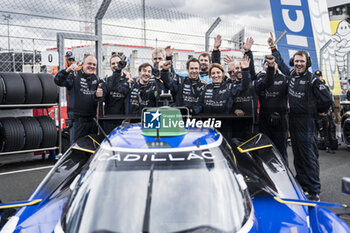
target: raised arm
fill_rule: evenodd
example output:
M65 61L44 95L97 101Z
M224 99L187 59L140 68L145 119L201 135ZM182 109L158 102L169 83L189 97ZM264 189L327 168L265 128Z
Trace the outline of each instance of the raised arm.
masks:
M272 32L270 32L270 36L267 41L272 53L272 54L275 58L276 63L278 64L278 68L282 73L288 77L289 77L291 72L290 68L286 65L280 53L277 49L275 44L274 43L274 38Z
M256 92L259 92L268 88L272 85L274 81L274 77L277 72L277 66L278 66L275 60L274 56L270 55L266 55L265 57L264 68L266 71L266 77L260 78L259 77L255 85Z
M220 64L221 62L221 53L219 49L220 47L222 42L222 38L220 34L218 34L214 39L214 48L211 55L212 61L212 63L216 63Z
M240 88L241 91L244 91L250 88L251 80L251 78L249 70L250 59L249 57L245 55L241 60L240 62L242 71L242 84Z
M70 73L75 71L78 67L77 63L75 61L74 63L70 65L67 69L64 69L58 72L54 79L54 82L59 86L66 87L69 89L71 89L73 87L73 83L74 75L70 75Z
M171 91L177 93L179 85L179 80L183 78L179 76L175 74L175 75L172 79L169 74L169 70L171 66L171 62L169 61L162 61L161 63L160 61L161 78L163 82L166 89Z
M254 41L252 37L248 37L245 43L243 43L243 48L245 52L244 54L248 56L250 59L249 67L249 71L251 78L251 80L255 80L256 79L256 75L253 56L251 49L251 48L254 43Z

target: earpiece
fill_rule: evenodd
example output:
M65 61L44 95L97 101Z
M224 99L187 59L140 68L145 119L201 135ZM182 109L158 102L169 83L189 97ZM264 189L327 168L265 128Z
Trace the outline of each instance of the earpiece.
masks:
M304 52L302 53L306 55L306 67L308 68L312 66L312 62L311 59L309 55L306 51L301 51ZM294 66L294 61L295 53L291 59L290 57L289 64L290 66Z

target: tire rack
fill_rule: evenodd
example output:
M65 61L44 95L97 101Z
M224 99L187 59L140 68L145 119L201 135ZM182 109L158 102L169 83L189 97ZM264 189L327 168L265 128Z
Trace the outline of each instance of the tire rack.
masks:
M13 109L17 108L21 109L21 108L25 109L34 108L48 108L56 106L58 106L58 115L57 113L59 131L58 137L59 145L54 147L44 148L33 149L5 152L1 152L0 155L0 164L2 163L6 163L15 162L21 159L26 159L33 158L33 159L36 157L29 157L23 154L43 151L54 150L58 149L58 156L62 155L61 154L61 147L62 149L61 143L62 145L61 134L62 126L60 116L61 118L61 104L59 103L53 103L49 104L12 104L0 105L0 110L7 109ZM55 119L55 123L56 121L57 119Z

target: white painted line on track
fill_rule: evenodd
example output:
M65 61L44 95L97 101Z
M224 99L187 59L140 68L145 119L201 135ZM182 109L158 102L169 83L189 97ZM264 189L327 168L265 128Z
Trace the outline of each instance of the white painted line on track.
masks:
M40 167L28 169L19 170L8 172L0 173L0 177L2 175L17 174L16 173L28 172L38 170L48 169L53 167L53 165L51 166Z

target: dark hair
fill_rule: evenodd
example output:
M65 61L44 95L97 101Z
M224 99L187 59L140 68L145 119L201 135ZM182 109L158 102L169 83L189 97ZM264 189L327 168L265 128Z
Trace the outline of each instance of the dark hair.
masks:
M123 60L121 56L115 53L113 55L112 53L111 59L110 57L109 63L111 63L111 60L116 57L119 57L121 61L122 60Z
M217 68L222 71L224 77L225 75L225 71L223 67L219 64L217 63L215 63L211 64L211 65L208 72L210 73L208 73L211 78L211 71L213 68Z
M148 63L144 63L140 65L138 69L139 73L143 68L149 67L148 66L152 68L152 65Z
M201 56L206 57L210 58L209 59L209 63L213 62L211 61L211 57L209 53L205 52L203 53L201 53L198 58L199 60Z
M192 57L192 58L189 59L186 63L186 68L189 69L189 66L191 62L197 62L199 65L200 67L200 63L198 59Z
M307 59L309 56L309 54L304 50L299 50L296 52L295 53L293 56L294 58L296 55L303 56L304 55Z
M308 53L309 52L307 52L303 50L298 50L298 51L294 53L294 54L291 58L289 62L290 67L291 66L294 66L294 59L296 55L301 56L305 56L306 60L306 68L308 68L312 66L312 62L310 57Z

